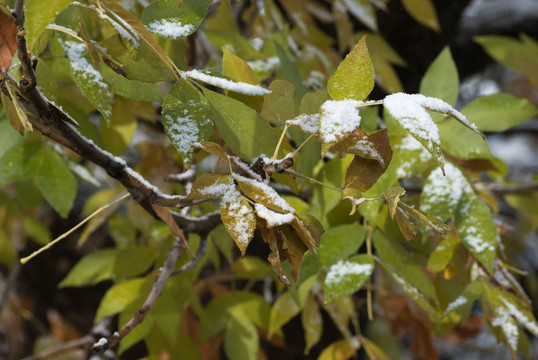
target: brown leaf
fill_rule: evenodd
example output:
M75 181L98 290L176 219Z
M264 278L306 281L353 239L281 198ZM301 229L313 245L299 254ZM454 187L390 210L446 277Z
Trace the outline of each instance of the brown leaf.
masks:
M13 57L17 50L16 35L18 31L17 27L13 18L9 16L2 11L0 11L0 69L9 69Z
M363 192L367 190L376 183L379 178L385 171L392 158L392 150L389 144L388 133L386 129L371 134L368 138L371 143L375 145L379 159L375 160L357 155L355 157L351 163L346 173L345 182L345 187L357 189L359 192Z
M295 232L303 244L317 257L317 253L315 247L319 246L321 238L324 232L323 226L321 224L315 217L308 215L304 215L299 218L295 217L291 224Z
M223 197L228 190L235 188L235 186L230 175L214 174L206 173L197 178L194 182L187 199L204 200L219 199Z
M421 359L426 360L438 360L438 355L432 341L432 332L431 327L423 326L424 324L417 322L415 328L413 339L411 343L410 349L411 353L417 356Z
M174 219L169 209L165 207L157 206L159 205L152 204L153 209L162 221L166 223L174 235L180 238L184 248L188 249L191 254L196 258L195 254L190 247L185 236Z
M444 335L447 337L459 341L463 341L471 339L476 337L480 333L485 322L484 317L476 315L471 315L467 322L463 325L459 324Z
M272 253L268 256L268 260L272 265L275 271L279 277L282 282L287 285L290 285L288 278L284 275L281 262L280 253L281 245L283 241L280 237L278 233L273 228L271 229L265 227L261 229L261 233L264 240L268 243Z
M227 155L225 148L219 144L212 142L202 142L200 143L194 143L193 147L202 149L203 150L208 153L210 153L226 159Z

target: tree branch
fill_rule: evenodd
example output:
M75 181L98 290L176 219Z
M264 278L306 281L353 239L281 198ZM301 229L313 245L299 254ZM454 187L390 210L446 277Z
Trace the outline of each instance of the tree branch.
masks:
M207 249L208 238L206 237L202 237L200 243L199 247L196 253L196 256L189 262L173 272L170 276L175 276L185 272L192 269L193 268L200 262L202 258L205 254Z
M162 292L167 281L174 271L174 267L182 252L183 247L182 246L181 240L178 236L174 236L174 242L172 248L169 250L168 255L163 266L159 271L155 283L154 283L150 292L144 303L141 307L127 323L118 331L108 338L102 338L95 343L92 347L93 351L101 353L115 346L138 325L143 321L155 302Z

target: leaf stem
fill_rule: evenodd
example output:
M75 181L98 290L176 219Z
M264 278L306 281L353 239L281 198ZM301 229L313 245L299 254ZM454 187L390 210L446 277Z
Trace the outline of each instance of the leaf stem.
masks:
M118 202L122 201L131 195L127 193L119 198L101 207L95 211L79 223L69 230L52 241L46 245L42 247L28 256L20 259L21 264L25 264L30 260L41 253L47 250L63 239L65 238L76 230L91 219L111 206Z
M280 150L280 147L287 131L290 126L291 125L285 124L285 126L280 137L276 147L273 155L271 159L271 161L275 161L276 160L278 155L278 151Z
M368 280L367 285L367 310L368 318L371 322L373 319L372 295L371 285L372 287L371 276ZM367 223L366 222L367 235L366 240L367 250L367 254L372 257L372 230L371 226Z
M378 100L380 101L367 102L360 104L356 106L355 107L355 108L359 108L378 105L383 105L383 100Z
M317 131L313 133L293 152L291 156L292 158L300 151L303 146L319 132L319 130L317 130Z
M70 29L54 24L50 24L46 26L46 29L53 30L57 31L62 32L69 35L74 38L82 42L84 42L84 40L80 37L73 31Z
M342 193L343 193L343 189L341 188L334 187L330 185L324 183L313 178L304 175L294 171L295 170L287 169L283 172L285 173L300 177L317 184Z

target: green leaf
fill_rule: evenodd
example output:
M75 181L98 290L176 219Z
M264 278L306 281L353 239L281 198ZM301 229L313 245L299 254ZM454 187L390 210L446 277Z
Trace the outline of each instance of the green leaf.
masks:
M114 263L117 256L117 249L101 249L93 252L85 256L75 265L64 279L60 282L59 287L70 287L89 286L94 285L102 281L112 279L114 275Z
M0 229L0 263L1 263L9 267L13 266L17 258L17 250L14 244L12 243L10 238L3 229Z
M409 253L400 241L393 239L378 232L376 232L373 237L374 246L378 252L380 257L394 268L403 281L410 284L424 294L434 301L436 301L436 293L430 278L422 269L420 263L415 254Z
M39 0L27 0L24 5L25 9L25 14L26 20L25 25L25 29L27 33L26 38L28 49L32 50L36 41L47 25L53 22L58 14L68 6L73 1L69 0L60 0L46 1L46 2Z
M435 8L431 0L402 0L402 3L407 12L418 22L425 26L426 26L438 33L441 31L440 27L439 22Z
M351 99L361 101L365 99L370 93L374 86L374 77L373 68L366 44L365 37L363 37L340 64L335 72L328 81L327 88L330 95L334 100L340 100Z
M345 260L341 260L330 266L324 282L324 299L326 303L342 297L350 295L359 290L366 282L370 277L374 269L374 260L368 255L356 255Z
M229 360L253 360L257 359L257 356L259 344L259 338L257 330L251 321L248 315L239 309L237 308L231 311L226 328L226 332L224 338L224 350Z
M203 142L209 139L213 124L211 120L211 109L209 104L205 98L194 86L184 79L180 79L177 84L170 89L164 101L162 111L162 122L166 132L175 147L181 155L183 159L183 163L186 168L189 165L194 155L195 151L192 145L197 142Z
M264 95L263 108L262 106L261 114L264 118L274 124L281 124L288 120L293 118L295 114L294 91L294 85L284 80L275 79L269 86L268 89L272 93Z
M168 38L175 39L182 39L194 33L204 18L208 8L213 0L158 0L153 2L144 9L141 20L152 33Z
M72 75L77 85L82 91L86 97L91 103L103 116L108 123L112 115L112 111L111 98L106 84L102 75L91 63L87 54L85 56L86 48L85 43L71 40L66 40L68 36L61 36L60 42L71 65Z
M318 343L321 338L323 327L323 319L317 302L315 296L310 296L305 303L303 310L301 313L301 320L303 327L305 335L305 346L304 355L308 354L311 348Z
M201 317L199 335L199 340L204 341L216 335L224 330L230 316L231 311L236 307L240 308L245 314L249 314L250 320L260 327L266 329L268 325L269 318L270 306L260 295L254 293L241 291L232 291L215 297L210 301Z
M114 265L114 278L126 278L145 273L154 263L158 255L158 251L157 247L141 246L130 246L132 247L123 248L118 250Z
M479 36L474 38L474 41L481 45L487 53L497 61L505 66L521 71L518 61L518 55L524 53L524 49L521 43L517 40L511 37L506 36L488 35L486 36Z
M30 238L37 244L43 246L47 244L51 241L51 235L50 231L46 225L41 221L36 218L28 217L23 218L23 227L25 236Z
M162 58L154 52L153 48L144 43L140 47L138 51L139 57L135 60L132 56L131 52L124 44L119 35L115 35L106 39L99 42L99 43L111 57L121 64L121 71L125 73L127 79L148 82L156 82L164 80L174 80L174 73L164 64ZM148 31L148 37L152 35ZM153 45L158 47L158 44Z
M117 73L107 66L102 66L100 70L106 82L109 86L111 91L118 95L131 100L149 101L156 102L160 102L163 100L156 84L152 83L135 80L131 80Z
M205 89L205 94L211 105L214 111L214 119L220 134L223 138L226 144L234 154L249 162L256 158L261 154L272 155L278 142L278 137L273 130L269 123L264 119L254 110L238 101L211 91Z
M238 33L232 31L203 29L203 33L216 48L220 49L226 46L233 50L235 54L243 59L250 60L256 60L264 58L259 51L254 48L250 42L244 37Z
M420 209L425 212L437 217L442 220L445 221L453 215L463 194L467 192L472 193L473 191L469 183L460 170L455 166L450 163L446 163L444 171L445 175L440 168L436 168L426 179L420 201Z
M258 78L250 66L243 60L228 49L228 48L224 47L221 49L223 50L222 71L224 75L235 81L249 83L247 84L259 85L259 80Z
M278 78L285 80L293 84L295 89L295 96L298 98L302 98L308 91L307 87L304 84L300 73L296 65L292 62L283 46L276 41L274 41L275 50L280 62L280 67L278 75Z
M317 360L346 360L352 357L357 351L350 345L350 341L347 339L343 339L334 342L329 345L323 350Z
M462 109L462 113L471 120L481 131L502 132L510 128L521 124L538 114L538 108L525 98L518 98L508 94L494 94L481 97L476 99Z
M123 311L131 304L137 300L145 298L153 280L151 279L138 278L130 280L112 286L105 294L101 302L97 311L95 321L97 321L105 317L116 314Z
M270 316L268 333L268 337L271 338L273 334L280 330L282 326L288 322L300 312L301 308L293 297L291 292L286 291L277 298L271 309Z
M42 143L41 141L32 141L28 142L20 142L6 151L0 158L0 186L3 186L9 183L29 177L36 172L43 158Z
M463 125L455 121L444 121L438 124L440 135L442 149L455 157L462 159L478 159L482 158L487 159L491 159L493 156L487 142L478 134L469 130Z
M59 155L50 150L43 153L43 159L37 170L37 184L43 196L50 204L62 217L66 217L71 209L77 192L77 181L66 163Z
M451 237L449 236L442 240L437 246L431 254L427 265L428 269L435 272L439 272L444 270L448 265L452 259L457 248L461 241L456 237Z
M330 266L340 260L345 259L356 252L365 240L366 232L362 226L356 225L340 225L329 229L323 234L320 245L317 251L321 263L326 266Z
M236 276L240 278L251 279L261 279L270 276L274 275L274 271L267 261L261 259L257 257L251 256L246 256L242 259L237 259L232 265L232 269Z
M443 50L431 64L421 81L419 92L424 95L441 99L453 106L456 104L459 92L459 75L449 47L447 45ZM433 121L437 122L443 118L444 116L440 114L432 114Z
M455 220L456 230L463 243L476 259L482 263L488 271L493 272L493 263L497 246L499 239L493 215L489 208L476 195L467 193L464 196L457 210Z
M116 97L112 109L111 121L108 127L106 122L102 121L100 125L100 135L105 149L115 155L121 155L129 146L136 131L138 123L135 115L130 108L130 102L119 97Z
M10 149L17 144L22 142L23 138L17 135L16 131L10 124L8 120L7 122L6 116L5 109L4 112L0 112L0 160L6 152ZM0 178L2 177L0 174Z

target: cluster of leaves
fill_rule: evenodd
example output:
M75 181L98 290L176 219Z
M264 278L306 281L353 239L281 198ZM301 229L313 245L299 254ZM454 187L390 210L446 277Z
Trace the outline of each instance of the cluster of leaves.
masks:
M526 330L538 337L538 326L527 297L512 274L502 251L503 236L495 221L498 202L481 180L484 173L502 183L507 167L493 155L481 132L501 132L537 114L538 109L526 100L502 93L478 98L459 111L455 109L460 80L449 48L444 48L423 77L418 95L405 94L392 66L406 63L377 32L374 1L333 0L330 8L317 2L271 1L244 6L240 20L250 37L245 38L227 0L210 9L211 0L157 0L145 7L134 1L99 0L42 2L26 1L26 41L35 61L38 88L51 105L75 119L82 135L112 158L137 151L142 161L135 166L139 174L163 191L183 194L186 201L196 201L188 216L200 217L219 210L223 224L209 232L206 251L194 268L170 279L149 315L120 344L120 353L143 339L151 357L165 351L173 358L204 358L221 346L229 359L254 359L261 353L260 338L279 347L286 341L283 327L299 314L304 328L305 355L322 340L324 311L344 338L321 349L320 359L349 359L361 346L370 358L390 358L359 324L359 312L365 309L354 302L360 289L366 292L368 316L373 315L372 292L380 310L374 315L391 325L395 337L413 333L411 352L425 360L436 356L431 338L455 332L462 338L476 335L473 327L485 321L493 334L515 354L530 356ZM80 157L40 138L32 128L24 99L17 96L20 69L14 46L2 50L3 79L0 130L0 224L0 261L11 267L18 258L17 245L10 241L21 222L26 236L43 245L50 241L49 229L35 217L43 199L64 218L68 215L77 192L77 179L102 187L96 168L82 163ZM78 243L82 243L105 222L116 247L99 250L84 257L60 283L60 287L90 286L109 279L114 282L100 303L95 320L118 314L120 327L128 321L144 301L171 244L171 230L131 201L121 208L120 202L88 221ZM537 43L522 37L526 55L516 59L511 47L480 40L497 57L531 76ZM404 7L419 22L439 32L438 21L430 1L405 0ZM86 216L124 191L112 181L110 187L96 192L87 199L81 214ZM186 185L163 181L180 168L194 170L194 181ZM276 293L266 297L248 290L252 283L274 279ZM203 69L187 69L200 60L187 57L210 45L215 48ZM338 28L337 45L317 27L313 14ZM249 254L252 240L267 243L267 262ZM374 72L382 89L392 94L376 101L368 98L374 86ZM189 233L189 247L195 252L207 240ZM373 32L353 32L350 14ZM15 31L2 26L2 34L13 46ZM14 24L6 7L2 6L2 24ZM134 142L137 131L150 133L152 139ZM176 265L178 269L193 258L186 251ZM405 187L419 181L419 192L409 194ZM235 280L250 280L242 290L235 289ZM477 299L484 318L471 313ZM165 134L154 130L160 122ZM339 54L351 48L343 60ZM234 243L242 256L235 256Z

